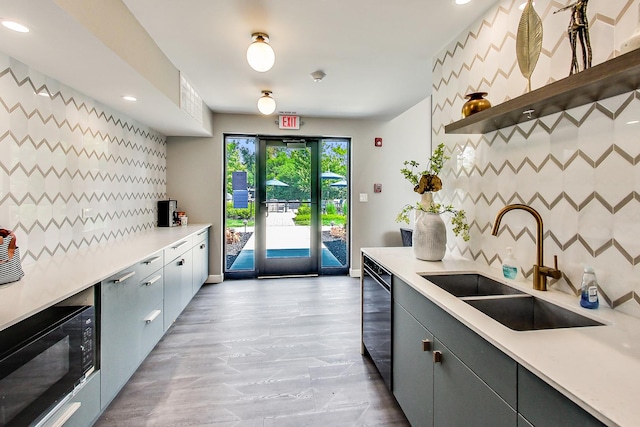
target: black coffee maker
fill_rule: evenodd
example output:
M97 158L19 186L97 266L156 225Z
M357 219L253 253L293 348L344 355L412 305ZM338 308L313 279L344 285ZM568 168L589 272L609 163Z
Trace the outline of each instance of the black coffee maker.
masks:
M179 225L177 206L177 200L159 200L158 203L158 227L170 227L174 226Z

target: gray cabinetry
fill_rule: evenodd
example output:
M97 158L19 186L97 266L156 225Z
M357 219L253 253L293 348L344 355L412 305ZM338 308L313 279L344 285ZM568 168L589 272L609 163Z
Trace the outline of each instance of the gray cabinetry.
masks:
M198 292L202 285L208 278L209 263L208 230L204 230L195 236L195 244L193 247L193 277L192 294L194 295Z
M393 287L393 392L398 402L413 426L456 426L479 425L531 427L560 426L602 426L602 423L554 388L520 365L403 281L394 276ZM422 344L423 339L431 341L430 352L423 351Z
M497 427L502 426L509 426L513 427L517 425L517 411L509 405L459 358L436 338L433 346L439 360L434 367L434 426L468 426L472 425Z
M100 349L101 354L100 363L102 373L101 386L101 400L103 408L107 406L126 382L137 367L136 356L139 352L139 344L137 338L137 331L132 326L135 321L134 313L136 308L138 281L135 270L131 269L122 272L102 282L100 303L101 313L100 331L101 336Z
M164 274L165 278L164 285L164 330L167 331L191 299L193 295L193 258L190 238L177 243L164 251L166 264L164 268Z
M101 390L101 400L103 409L111 401L163 335L163 277L162 262L156 261L162 257L162 251L148 257L143 261L113 276L102 282L100 303L101 369L102 373ZM145 278L141 274L149 273Z
M101 409L100 402L100 371L97 371L88 378L85 383L77 387L73 396L54 413L53 413L43 425L43 427L51 427L64 425L64 427L84 427L92 425L98 417Z
M413 426L433 426L433 366L432 357L433 335L425 328L398 303L394 301L392 322L393 328L393 392L405 415Z
M498 350L401 280L394 276L393 289L394 304L393 349L394 395L413 426L489 425L496 426L517 426L517 364ZM423 339L431 340L431 344L423 346ZM428 346L428 352L422 351Z
M518 371L518 411L523 420L537 427L552 426L575 427L604 426L602 423L552 387L520 365ZM527 426L524 422L520 425Z

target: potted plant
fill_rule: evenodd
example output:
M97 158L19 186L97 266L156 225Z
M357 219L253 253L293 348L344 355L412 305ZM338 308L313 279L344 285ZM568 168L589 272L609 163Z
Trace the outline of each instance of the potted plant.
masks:
M451 205L444 205L433 202L433 193L442 189L442 180L438 176L449 157L444 155L444 144L442 143L437 146L429 160L428 168L420 172L415 172L420 163L412 160L404 162L404 166L400 171L405 178L414 186L414 191L421 195L420 202L405 205L396 218L396 222L402 221L409 223L409 213L415 210L415 227L413 233L413 243L414 253L417 258L430 261L438 261L443 258L446 250L446 228L440 216L445 213L450 214L454 234L462 237L465 242L469 240L469 227L464 210L457 210Z

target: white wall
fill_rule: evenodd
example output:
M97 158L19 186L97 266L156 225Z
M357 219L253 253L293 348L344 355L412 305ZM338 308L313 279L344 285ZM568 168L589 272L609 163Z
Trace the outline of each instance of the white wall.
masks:
M275 118L245 115L213 114L214 136L210 138L172 137L167 138L167 195L178 200L180 209L186 211L190 221L198 223L209 222L214 224L211 240L210 273L214 280L221 280L223 272L223 224L224 134L293 135L300 136L351 137L351 199L349 204L351 216L351 270L360 270L359 254L360 248L370 246L400 246L399 225L394 218L404 204L413 203L416 199L411 187L402 177L399 172L404 160L412 159L426 161L430 151L430 99L426 99L392 121L324 119L301 117L304 124L299 131L280 131L275 123ZM373 194L373 183L382 183L383 193ZM374 137L383 137L383 145L380 149L374 146ZM369 202L365 203L358 202L360 193L368 193Z

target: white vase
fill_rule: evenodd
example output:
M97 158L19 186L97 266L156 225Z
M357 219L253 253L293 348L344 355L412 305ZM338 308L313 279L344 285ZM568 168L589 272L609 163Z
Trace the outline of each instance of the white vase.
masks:
M439 261L443 259L446 251L446 226L439 214L415 210L415 221L412 239L412 244L414 256L419 259L429 261ZM431 193L423 193L420 204L426 209L432 202L432 197Z
M622 44L620 48L620 53L623 54L629 52L638 48L640 48L640 6L639 4L638 21L638 26L636 30L633 35Z

